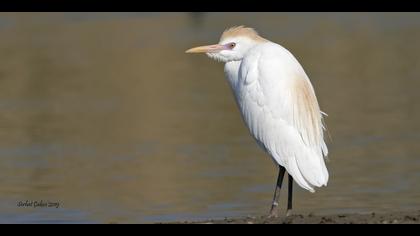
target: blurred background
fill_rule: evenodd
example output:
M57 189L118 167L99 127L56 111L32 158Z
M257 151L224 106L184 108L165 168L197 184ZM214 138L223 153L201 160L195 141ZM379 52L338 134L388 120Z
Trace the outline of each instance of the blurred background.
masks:
M242 24L256 28L261 35L288 48L302 64L313 83L322 109L329 115L326 121L330 136L329 185L313 194L296 187L295 212L323 214L381 212L420 209L420 91L420 13L0 13L0 222L22 223L142 223L193 220L267 214L271 203L277 172L270 158L259 149L243 124L227 83L224 79L223 65L200 55L190 55L183 52L190 47L217 42L224 28ZM18 201L59 201L60 208L43 208L17 207ZM284 211L286 195L283 191L281 205Z

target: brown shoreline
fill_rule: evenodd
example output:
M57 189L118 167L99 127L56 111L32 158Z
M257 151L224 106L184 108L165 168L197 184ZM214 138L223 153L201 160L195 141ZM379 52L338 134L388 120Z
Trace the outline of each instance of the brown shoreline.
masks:
M357 214L347 214L325 215L312 215L314 214L304 215L298 214L287 217L269 218L265 216L230 219L228 218L221 220L211 220L192 222L194 221L174 222L171 224L420 224L420 210L415 211L405 212L383 213Z

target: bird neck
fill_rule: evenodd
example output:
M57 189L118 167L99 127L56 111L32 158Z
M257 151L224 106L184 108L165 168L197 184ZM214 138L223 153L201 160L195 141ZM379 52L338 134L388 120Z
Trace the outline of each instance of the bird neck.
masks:
M234 92L237 85L239 69L240 67L241 61L231 61L226 63L225 62L225 67L224 69L226 77L226 79Z

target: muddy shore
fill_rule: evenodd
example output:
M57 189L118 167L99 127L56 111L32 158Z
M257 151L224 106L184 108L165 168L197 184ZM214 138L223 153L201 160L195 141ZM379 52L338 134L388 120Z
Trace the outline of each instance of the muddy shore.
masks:
M227 218L222 220L212 220L193 222L188 221L182 222L172 222L175 224L420 224L420 210L407 212L381 213L357 214L318 215L311 214L305 215L298 214L287 217L269 218L265 216L251 217L232 219Z

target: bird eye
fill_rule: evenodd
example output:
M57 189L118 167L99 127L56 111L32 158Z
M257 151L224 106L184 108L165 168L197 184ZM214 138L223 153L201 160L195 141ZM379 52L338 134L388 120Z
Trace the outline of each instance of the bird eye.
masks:
M229 46L232 50L236 45L236 43L230 43Z

